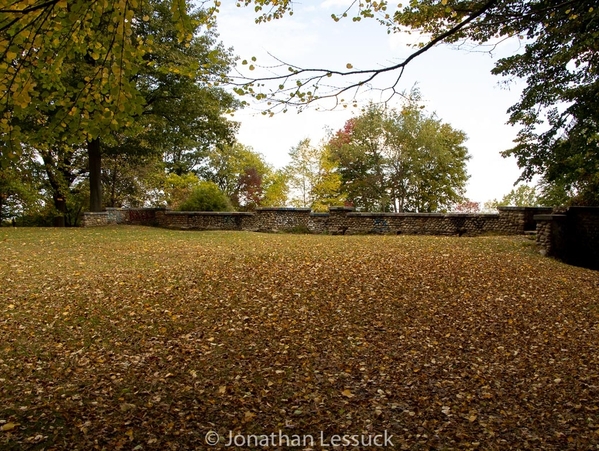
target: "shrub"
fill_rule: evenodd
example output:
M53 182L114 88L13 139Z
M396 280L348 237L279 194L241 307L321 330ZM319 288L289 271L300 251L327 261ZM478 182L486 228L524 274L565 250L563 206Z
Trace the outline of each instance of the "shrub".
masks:
M180 209L180 205L185 201L191 197L191 193L201 184L201 181L196 174L190 173L179 175L172 173L165 178L164 183L164 199L169 207L173 209Z
M202 181L191 193L187 199L179 205L179 211L234 211L231 203L227 196L223 193L215 183L206 181Z

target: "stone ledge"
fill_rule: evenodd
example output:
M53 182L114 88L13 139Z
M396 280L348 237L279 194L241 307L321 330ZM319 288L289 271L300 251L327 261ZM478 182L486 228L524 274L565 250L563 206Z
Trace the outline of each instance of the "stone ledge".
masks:
M501 216L497 213L420 213L406 212L402 213L380 212L349 212L346 217L377 217L400 218L466 218L495 219Z
M253 216L256 214L253 212L214 212L192 211L165 211L165 215L174 215L172 216L181 215L204 216Z
M311 212L311 208L305 208L285 207L260 207L255 210L258 212L274 211L277 212L277 211L284 212Z
M347 217L378 217L401 218L420 217L437 218L441 218L446 215L442 213L399 213L377 212L352 212L347 214Z
M534 215L533 218L536 221L544 221L561 220L567 218L567 215L563 214L541 214L539 215Z
M166 211L169 210L165 207L144 207L136 208L114 207L106 207L105 210L108 211L129 211L133 210L138 211Z
M546 211L550 212L554 209L551 207L529 207L507 206L499 206L496 210L503 211Z

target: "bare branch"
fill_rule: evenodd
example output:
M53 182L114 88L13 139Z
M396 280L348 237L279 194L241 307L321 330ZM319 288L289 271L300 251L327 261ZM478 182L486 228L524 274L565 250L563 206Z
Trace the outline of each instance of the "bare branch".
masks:
M325 99L335 99L335 105L346 102L338 97L354 90L352 101L364 89L373 89L370 84L378 77L383 74L395 71L400 71L394 83L390 86L381 90L383 92L390 91L390 96L386 102L399 93L397 87L407 65L413 60L438 44L455 35L494 6L498 0L490 0L473 12L458 24L430 40L426 45L414 52L401 62L387 66L373 69L343 71L319 68L302 68L284 61L274 56L269 54L278 64L271 66L258 66L273 74L260 77L249 77L238 72L239 76L232 76L229 83L236 88L236 92L243 94L250 94L258 100L265 100L269 106L268 110L273 110L269 105L304 107L317 101L321 101ZM344 87L334 87L323 83L326 79L334 76L341 77L360 77L359 81L353 82ZM280 82L279 88L267 94L260 92L259 87L270 82ZM277 74L274 70L288 67L289 74ZM284 88L285 84L295 80L292 88ZM331 88L326 93L318 92L320 88ZM278 96L285 93L285 97Z

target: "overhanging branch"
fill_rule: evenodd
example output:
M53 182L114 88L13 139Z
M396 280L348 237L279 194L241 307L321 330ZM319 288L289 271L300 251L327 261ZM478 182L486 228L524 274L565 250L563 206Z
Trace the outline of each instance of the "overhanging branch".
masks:
M335 107L342 101L339 96L354 90L354 98L364 88L372 89L369 84L382 74L400 71L393 84L381 91L391 90L390 98L399 93L396 89L405 69L410 62L443 41L459 32L475 20L487 12L496 4L499 0L490 0L473 12L461 22L430 40L426 45L414 52L401 62L396 64L374 69L344 71L318 68L302 68L286 62L269 54L278 64L268 67L261 66L262 69L273 70L288 67L289 73L258 77L250 77L241 74L232 76L229 82L238 94L249 94L258 100L267 102L268 107L266 111L272 113L272 106L293 106L302 108L317 101L328 99L335 99ZM353 82L344 87L336 87L325 84L325 80L334 76L347 78L358 77L359 81ZM276 83L280 83L277 89L267 94L260 92L260 86L266 87L265 83ZM330 90L323 94L316 94L320 88L325 88ZM294 82L294 86L285 88L285 83Z

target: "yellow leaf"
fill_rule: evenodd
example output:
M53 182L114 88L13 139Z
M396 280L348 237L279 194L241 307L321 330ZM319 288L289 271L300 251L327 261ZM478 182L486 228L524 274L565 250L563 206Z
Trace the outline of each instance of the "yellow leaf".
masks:
M5 432L10 431L16 428L18 425L19 424L15 423L10 422L12 423L7 423L1 426L0 429L0 430Z
M351 398L355 396L349 389L347 389L343 391L341 393L344 397Z

